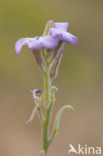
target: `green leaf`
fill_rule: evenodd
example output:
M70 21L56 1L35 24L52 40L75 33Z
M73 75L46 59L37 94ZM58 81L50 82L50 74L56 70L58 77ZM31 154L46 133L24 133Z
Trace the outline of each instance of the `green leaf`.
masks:
M57 133L59 129L59 126L62 113L66 110L70 109L71 112L74 112L74 110L72 106L69 105L63 106L57 113L54 124L54 132L53 130L54 134L58 134Z

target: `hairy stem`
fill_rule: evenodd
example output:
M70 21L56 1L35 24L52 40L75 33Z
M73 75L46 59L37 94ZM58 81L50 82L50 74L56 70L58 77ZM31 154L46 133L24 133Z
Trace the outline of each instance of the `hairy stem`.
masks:
M50 140L48 137L49 126L51 114L52 112L52 107L54 103L54 101L51 101L51 84L50 75L50 71L51 63L47 61L46 56L44 49L42 49L42 52L45 63L45 67L44 82L44 97L45 101L44 99L45 105L45 115L44 120L42 124L42 128L43 132L42 133L43 137L41 138L43 138L42 145L42 151L44 151L44 156L48 156L47 155L48 148L51 142L53 141L54 137L54 135Z
M47 62L46 67L46 72L44 78L44 89L45 103L45 108L47 108L50 102L50 86L51 88L50 76L49 65Z
M45 117L43 125L43 147L42 147L45 154L45 156L46 156L48 148L48 132L49 128L50 116L50 109L48 109L48 107L50 103L50 90L51 86L50 77L49 69L50 65L49 66L48 62L45 63L46 69L46 70L44 78L44 90L45 104Z
M50 114L50 110L49 108L46 112L46 116L45 121L43 125L43 149L45 153L46 154L47 154L48 146L49 148L48 134L49 126L50 116L51 112Z

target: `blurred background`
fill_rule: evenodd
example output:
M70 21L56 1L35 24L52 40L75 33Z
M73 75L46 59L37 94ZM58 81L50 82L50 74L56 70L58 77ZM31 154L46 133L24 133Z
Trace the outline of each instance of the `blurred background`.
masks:
M43 89L43 77L30 51L25 46L22 50L20 56L17 56L14 49L15 42L22 37L34 37L42 34L46 23L48 20L52 19L57 22L69 22L69 32L75 35L79 38L79 43L75 46L68 44L65 45L63 59L59 71L58 77L54 83L59 89L56 95L57 98L55 107L53 112L53 116L50 129L52 129L54 118L56 113L60 107L66 104L72 105L75 109L75 113L66 112L63 116L61 121L59 135L51 146L48 155L51 156L68 156L69 144L73 144L76 148L78 144L92 146L98 146L103 147L103 71L103 7L103 0L52 0L5 0L1 0L0 3L0 156L38 156L41 149L41 125L36 115L33 122L27 125L25 123L29 118L33 108L33 99L29 92L32 89L38 88Z

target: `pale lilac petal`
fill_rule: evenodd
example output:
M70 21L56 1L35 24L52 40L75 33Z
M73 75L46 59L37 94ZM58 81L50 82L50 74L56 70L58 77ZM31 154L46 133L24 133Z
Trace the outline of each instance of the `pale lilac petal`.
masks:
M36 37L34 38L30 41L27 43L28 48L31 50L42 50L40 49L44 46L43 45L41 42L39 37Z
M58 29L56 29L52 27L52 28L49 29L50 34L53 38L58 39L60 39L61 34L62 36L62 31Z
M35 94L35 97L37 93L41 93L43 92L39 89L34 89L36 90L31 90L30 93L34 96Z
M47 36L40 37L40 41L42 42L44 48L45 46L46 48L51 50L57 47L59 42L59 40L58 39L54 39L51 35L45 35Z
M58 29L52 28L49 29L51 36L52 34L53 38L62 40L63 41L66 43L72 43L73 45L77 44L78 40L79 39L75 36L65 31L62 31Z
M78 38L70 33L66 32L63 32L61 38L61 40L65 42L66 43L72 43L73 45L77 44L78 40Z
M62 23L54 23L55 28L58 29L65 31L67 31L68 27L68 23L66 22Z
M49 30L50 34L48 35L42 36L42 37L26 38L22 38L17 41L15 45L15 49L17 54L19 55L23 46L26 45L27 45L30 50L42 50L40 49L44 47L51 50L57 48L58 45L60 40L62 40L64 42L68 43L77 44L78 40L79 39L75 36L67 32L68 24L67 22L62 22L64 23L54 23L53 28L52 26ZM54 21L50 21L49 24L50 24Z
M30 117L29 120L26 121L26 124L29 124L33 119L37 111L37 109L38 105L34 106L34 108Z
M22 48L26 43L27 42L31 39L29 38L22 38L18 40L15 45L15 49L18 56L20 53Z

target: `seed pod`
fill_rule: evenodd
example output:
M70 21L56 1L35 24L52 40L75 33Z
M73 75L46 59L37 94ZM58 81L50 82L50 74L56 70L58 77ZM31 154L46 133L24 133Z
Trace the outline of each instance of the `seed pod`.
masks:
M54 124L54 131L53 129L54 134L57 134L59 129L60 120L63 112L66 110L70 109L71 112L75 112L74 111L73 107L69 105L66 105L62 107L57 113Z

